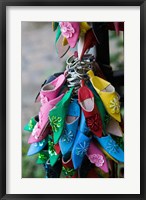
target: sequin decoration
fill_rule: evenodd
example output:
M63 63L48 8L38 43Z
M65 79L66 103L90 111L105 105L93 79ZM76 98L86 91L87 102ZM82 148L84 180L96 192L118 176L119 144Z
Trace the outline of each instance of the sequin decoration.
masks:
M112 113L115 114L113 113L117 113L117 115L120 111L120 105L118 97L117 96L115 97L110 101L110 105L109 105Z
M89 147L89 142L84 141L84 142L78 144L78 146L76 148L76 154L81 157L83 157L86 153Z
M63 165L62 170L63 174L66 176L71 177L75 174L75 170L70 168L65 168Z
M48 143L48 152L50 156L52 156L57 155L56 150L55 152L53 141L49 140Z
M42 160L43 161L47 161L48 157L45 155L47 154L41 153L40 152L38 158Z
M53 132L57 132L58 128L61 127L61 123L59 123L63 120L62 119L61 117L52 116L52 118L50 118L50 124L52 128Z

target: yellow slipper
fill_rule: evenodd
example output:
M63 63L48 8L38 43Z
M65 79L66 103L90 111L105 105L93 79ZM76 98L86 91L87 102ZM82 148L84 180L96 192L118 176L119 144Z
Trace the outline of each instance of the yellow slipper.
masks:
M68 44L68 43L67 39L64 37L63 36L62 45L65 46Z
M120 106L119 97L115 90L115 88L107 81L99 77L95 76L92 70L89 70L87 73L90 78L90 80L94 88L99 95L102 100L105 107L110 116L111 116L118 121L121 122Z
M86 22L80 22L80 37L83 37L88 30L91 29L91 25L90 27L89 24Z

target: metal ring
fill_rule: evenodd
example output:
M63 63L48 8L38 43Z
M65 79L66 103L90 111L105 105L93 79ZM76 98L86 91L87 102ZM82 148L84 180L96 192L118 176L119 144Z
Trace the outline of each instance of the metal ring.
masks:
M70 65L74 65L75 63L78 62L78 58L75 57L74 55L71 56L66 60L66 64L70 66ZM75 58L74 60L73 58ZM72 61L70 62L70 60ZM72 62L73 60L74 62ZM72 59L72 60L71 60Z

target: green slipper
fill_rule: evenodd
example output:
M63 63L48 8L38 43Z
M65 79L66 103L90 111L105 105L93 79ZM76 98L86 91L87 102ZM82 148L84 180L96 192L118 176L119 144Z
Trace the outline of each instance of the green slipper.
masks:
M29 122L29 123L24 126L24 130L27 131L32 132L34 127L38 121L38 119L39 121L38 116L34 116L36 117L32 117Z
M107 122L107 117L108 115L105 108L103 103L101 99L98 95L93 87L89 81L88 85L89 87L92 91L94 95L95 103L97 106L102 120L103 130L104 134L105 132L105 130Z
M58 22L52 22L52 27L53 31L57 31L56 30L59 24Z
M56 34L55 43L56 44L58 40L61 35L61 30L59 25L57 28Z
M38 158L36 162L38 164L45 164L46 162L49 158L49 156L48 151L44 150L43 150L39 153Z
M51 110L50 109L49 117L51 128L52 126L53 136L54 144L57 144L62 133L64 128L66 116L68 111L69 105L71 99L72 91L73 93L73 88L70 88L59 102L57 103L55 108Z
M55 164L58 160L60 156L60 154L57 154L54 148L54 145L52 140L50 136L48 143L48 152L50 161L50 165L52 166L56 165Z

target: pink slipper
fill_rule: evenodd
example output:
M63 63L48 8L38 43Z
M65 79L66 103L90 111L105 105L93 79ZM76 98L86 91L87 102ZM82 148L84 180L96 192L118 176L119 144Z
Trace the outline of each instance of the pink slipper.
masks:
M32 132L28 141L29 144L41 141L43 139L48 135L49 131L48 132L49 119L48 114L49 116L49 111L61 100L64 94L62 94L58 97L52 100L48 101L47 97L43 96L41 92L40 97L41 95L41 101L42 105L40 109L39 116L39 122L37 123L36 124Z
M66 75L62 74L59 76L51 82L47 84L44 85L41 89L39 97L38 96L37 101L40 101L41 99L40 95L41 96L42 95L46 97L48 101L49 101L57 97L58 93L59 93L61 88L65 81L65 76Z
M62 34L67 40L71 48L74 48L78 40L80 31L80 23L78 22L61 22L59 23L61 30Z
M108 123L106 128L106 132L119 137L123 137L123 133L118 121L117 121L113 118L111 117Z
M97 145L96 145L92 142L91 142L87 152L87 156L91 163L95 164L96 167L98 167L106 173L108 173L109 169L108 171L108 164L105 156L98 147Z

